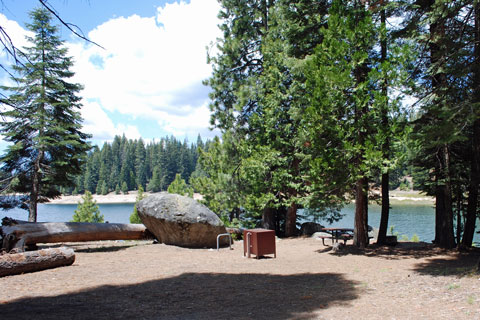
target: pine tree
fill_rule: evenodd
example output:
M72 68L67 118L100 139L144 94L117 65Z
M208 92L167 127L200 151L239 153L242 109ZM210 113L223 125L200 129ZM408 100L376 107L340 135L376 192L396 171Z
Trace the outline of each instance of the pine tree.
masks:
M0 132L5 136L5 140L12 143L4 156L0 158L2 169L9 177L4 183L3 190L12 193L20 193L26 195L3 204L3 207L20 207L29 209L29 221L37 221L37 203L45 202L60 195L60 187L73 185L75 175L80 173L85 154L89 147L87 140L89 136L81 132L80 99L77 95L81 88L79 84L68 83L68 79L75 75L70 70L73 64L72 60L67 55L67 51L58 35L58 28L51 24L51 14L44 9L36 9L29 14L33 22L26 26L35 36L26 38L32 46L25 48L26 64L13 66L14 72L19 76L12 76L12 80L19 85L12 87L1 87L4 91L12 93L1 101L5 106L0 124Z
M244 193L238 192L241 187L244 183L237 174L234 173L238 165L237 159L232 159L231 154L228 150L231 146L229 134L222 134L222 141L216 136L213 141L207 143L204 147L205 150L199 148L200 154L196 169L192 175L190 181L196 192L202 194L203 198L201 202L218 215L226 223L232 222L234 218L239 219L241 207L246 205Z
M123 193L124 194L128 194L128 190L129 190L126 182L124 180L121 185L121 190Z
M82 197L83 202L79 202L77 208L74 212L73 218L72 222L82 222L103 223L104 221L104 216L100 213L99 208L97 204L93 199L92 194L87 190Z
M130 216L130 223L137 224L141 224L142 222L138 215L137 207L138 203L146 197L145 193L144 195L144 190L142 186L140 184L139 186L135 204L134 205L133 213Z
M303 125L308 128L314 153L312 183L314 187L343 190L350 185L355 187L349 192L355 196L354 245L364 248L368 243L368 201L369 181L372 177L372 171L382 166L382 147L385 135L379 134L377 130L381 127L379 115L384 108L385 97L381 96L378 84L383 82L382 76L372 70L381 69L376 60L375 44L379 29L374 23L371 13L358 1L333 1L329 10L328 27L320 30L323 40L313 55L307 58L305 64L306 84L310 105L305 111Z
M149 182L147 186L147 191L152 192L157 192L161 191L162 182L161 178L161 170L159 166L155 166L154 171L153 169L153 174L152 178Z
M146 166L145 164L146 152L143 140L141 138L137 141L135 149L135 162L134 166L135 170L135 180L137 186L142 186L142 187L146 185Z
M194 197L193 196L193 189L187 185L184 179L182 179L181 174L177 173L174 180L172 182L168 187L168 193L177 194L184 196Z
M478 63L478 29L478 1L437 1L429 0L410 6L405 29L414 40L421 50L416 69L412 74L417 80L415 92L419 100L417 104L419 111L413 124L412 149L414 154L413 161L417 177L425 177L420 185L421 190L436 197L435 214L435 244L445 248L455 247L454 220L457 219L457 242L460 241L462 215L466 214L466 231L464 245L471 245L475 224L478 199L479 158L478 134L474 133L478 115ZM468 204L465 203L468 195Z
M107 195L109 192L109 190L106 182L104 181L102 181L101 187L100 191L102 195Z

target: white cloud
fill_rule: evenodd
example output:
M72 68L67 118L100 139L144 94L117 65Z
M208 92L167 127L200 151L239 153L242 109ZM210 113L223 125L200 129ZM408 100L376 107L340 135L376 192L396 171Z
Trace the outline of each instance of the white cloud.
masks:
M69 42L69 54L73 56L76 62L74 69L76 75L74 81L81 83L85 86L82 96L90 101L99 101L95 108L90 104L84 103L90 110L84 111L85 125L84 131L95 130L103 139L120 129L125 129L134 135L139 132L130 127L114 127L112 121L102 109L136 118L145 118L156 121L162 125L162 129L172 134L195 136L200 131L204 132L209 124L207 88L203 87L202 81L210 76L212 67L206 64L206 47L219 36L217 15L220 8L216 0L192 0L188 4L184 2L168 4L158 10L157 17L145 18L134 15L129 17L121 17L109 20L89 33L90 39L102 45L106 50L77 41ZM105 121L105 126L88 125L90 123L98 123L100 117Z
M134 126L122 124L115 126L112 120L108 116L98 103L92 102L94 103L85 103L81 110L82 117L84 118L84 125L82 131L93 135L93 138L98 141L110 141L116 135L121 135L125 134L126 137L130 139L137 139L141 137L137 127Z
M1 46L2 50L0 50L0 64L7 68L15 62L12 56L13 52L12 46L17 49L22 50L24 46L28 46L28 42L25 37L28 36L32 37L33 35L30 31L23 29L16 21L10 20L4 15L0 13L0 25L5 33L0 35L2 42L6 44L7 47ZM1 72L0 82L4 85L11 86L15 85L11 80L7 72ZM20 59L22 57L16 56ZM9 53L7 49L10 51Z
M5 43L9 43L11 41L12 44L19 49L29 44L25 37L28 36L33 37L33 33L29 31L22 28L16 21L10 20L4 15L0 13L0 25L5 33L8 35L8 38L2 35L3 40ZM0 56L4 57L8 54L4 50L0 51Z

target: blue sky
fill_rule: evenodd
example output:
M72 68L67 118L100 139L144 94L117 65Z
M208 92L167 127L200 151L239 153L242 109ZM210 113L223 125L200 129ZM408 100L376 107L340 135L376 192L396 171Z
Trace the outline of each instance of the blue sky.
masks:
M216 0L192 0L188 1L162 0L49 0L50 4L64 20L79 27L87 37L106 48L100 48L75 37L64 27L61 32L71 55L74 59L75 82L80 83L85 87L81 94L83 101L82 115L84 119L84 131L93 135L94 142L99 144L112 140L114 136L124 134L130 139L143 137L146 141L171 135L194 142L199 134L204 138L211 138L219 132L209 131L208 87L203 86L202 81L211 75L211 66L206 63L207 46L213 50L215 40L221 36L218 26L217 14L220 8ZM23 38L27 33L24 22L29 22L28 12L39 5L38 0L4 0L0 10L0 25L8 32L17 46L28 45ZM4 71L0 71L0 84L8 84L8 77ZM6 56L2 51L0 59L5 65Z

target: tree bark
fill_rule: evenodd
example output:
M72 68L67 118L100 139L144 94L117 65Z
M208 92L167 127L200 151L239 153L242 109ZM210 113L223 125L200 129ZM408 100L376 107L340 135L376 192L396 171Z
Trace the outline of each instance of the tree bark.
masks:
M0 229L3 240L2 249L8 251L15 248L23 250L26 245L30 245L38 243L78 242L87 241L114 240L138 240L152 238L152 236L143 224L127 224L93 223L60 222L58 223L31 223L9 226L5 226Z
M368 187L368 183L366 178L362 178L356 181L356 186L355 209L354 229L354 233L353 244L360 248L365 248L368 243L368 235L367 220L368 214L367 210L368 206L368 198L366 193Z
M262 215L262 226L264 229L275 230L276 228L275 214L275 210L271 208L267 207L268 208L264 208Z
M455 241L453 223L453 212L449 164L450 160L448 146L445 145L439 149L438 158L440 163L437 181L436 192L436 229L435 242L439 247L451 249L455 247ZM442 181L438 181L439 178Z
M35 251L0 255L0 277L24 273L37 271L64 266L72 265L75 260L75 255L73 249L63 247L58 248L54 248Z
M436 189L436 211L435 243L443 248L451 248L455 247L455 242L453 226L453 212L451 188L450 157L450 152L448 143L441 143L435 155L437 164L435 169ZM436 72L431 77L433 91L436 96L441 97L436 99L435 103L440 105L444 102L440 99L445 99L444 92L448 86L447 75L441 70L444 66L446 58L445 46L441 45L445 38L445 25L446 23L444 18L439 18L428 25L430 28L430 41L429 45L430 55L430 63L434 68ZM434 10L435 1L429 0L426 4L430 11Z
M296 225L297 215L296 216L298 206L296 203L292 203L288 208L287 210L285 226L285 236L287 237L291 237L296 235L297 231Z
M386 244L386 238L388 225L390 204L389 203L389 172L387 171L381 175L381 191L382 195L381 212L381 216L377 240L377 244L382 245ZM388 160L390 156L390 148L389 133L388 106L388 84L387 79L384 79L382 86L382 93L385 98L386 99L382 109L382 129L386 132L385 139L382 146L382 154L384 160ZM381 61L384 62L387 58L387 39L381 39ZM385 9L381 9L381 22L382 26L386 26L386 13Z

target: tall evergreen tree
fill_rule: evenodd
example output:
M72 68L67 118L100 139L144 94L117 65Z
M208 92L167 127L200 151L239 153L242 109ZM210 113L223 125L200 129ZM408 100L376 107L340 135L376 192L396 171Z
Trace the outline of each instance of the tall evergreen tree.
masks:
M144 143L142 139L141 138L136 142L135 151L135 165L134 163L136 181L136 185L144 187L146 184L146 178L147 180L146 173L146 152Z
M391 136L390 129L384 125L385 114L390 114L393 109L387 105L388 93L381 88L387 76L395 79L398 66L395 57L391 56L388 62L383 60L377 45L382 30L381 25L375 24L372 10L360 1L333 1L329 11L328 26L319 31L324 40L316 49L314 54L306 58L304 68L307 79L307 95L311 105L306 109L302 124L308 129L314 155L312 168L315 172L312 176L314 186L323 189L334 189L345 190L350 186L355 186L350 192L355 198L354 245L364 248L368 243L368 202L369 182L373 177L373 171L384 166L382 147Z
M29 14L33 22L26 27L35 35L26 39L32 44L25 49L27 60L23 65L12 66L17 76L12 76L12 80L18 85L13 87L2 87L2 89L11 93L7 99L1 99L7 111L2 112L2 120L0 124L0 131L5 136L5 140L12 143L5 155L1 157L2 169L9 177L3 187L4 191L24 194L26 195L3 204L8 207L16 206L29 209L29 221L37 221L37 203L45 202L60 195L59 187L72 185L76 174L80 173L82 163L89 146L87 142L89 136L81 132L81 117L78 110L81 106L78 93L81 89L80 85L67 82L74 74L70 70L73 63L58 35L58 27L51 25L51 14L46 9L36 9Z
M473 23L470 24L473 26L473 60L471 65L472 81L472 91L469 101L473 108L473 121L470 139L471 143L470 172L470 180L468 188L468 204L465 222L465 230L462 242L463 246L470 246L472 245L476 221L480 205L478 200L480 185L480 1L475 1L472 8L473 14ZM479 262L479 271L480 269L480 260Z
M418 60L418 66L412 75L419 77L416 92L419 102L420 110L414 124L413 140L415 153L414 162L417 172L426 177L420 185L422 190L436 197L435 214L435 243L442 247L451 248L455 246L454 223L455 217L457 225L457 238L460 238L463 213L467 207L467 232L464 244L469 245L473 235L478 199L478 141L475 134L475 125L478 115L478 87L476 72L478 68L478 61L475 57L476 47L475 13L478 8L478 1L469 0L461 1L441 1L427 0L411 5L405 30L411 34L420 48L424 48ZM464 205L466 196L468 196L468 205Z

